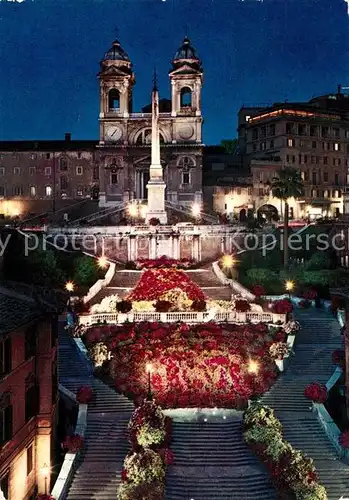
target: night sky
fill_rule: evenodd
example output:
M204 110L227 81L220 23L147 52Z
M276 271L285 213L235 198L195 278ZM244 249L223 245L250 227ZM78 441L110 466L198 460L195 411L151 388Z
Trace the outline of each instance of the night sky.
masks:
M335 92L338 83L349 86L349 30L348 5L342 0L266 0L262 3L252 0L144 0L25 0L18 3L0 0L0 140L62 138L65 132L71 132L74 139L98 139L99 90L96 75L99 70L99 62L116 36L116 28L122 45L132 59L137 81L134 91L134 110L139 111L150 99L153 69L157 67L160 97L170 97L170 87L167 75L173 55L187 32L203 62L204 72L203 108L204 118L204 143L209 144L219 143L221 139L236 137L237 111L243 105L266 104L280 100L304 100L320 94Z

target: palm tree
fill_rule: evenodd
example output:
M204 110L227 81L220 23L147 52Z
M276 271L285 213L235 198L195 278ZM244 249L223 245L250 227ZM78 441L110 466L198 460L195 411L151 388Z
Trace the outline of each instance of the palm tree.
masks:
M299 172L299 171L291 167L287 167L277 172L277 177L272 178L271 188L273 196L284 202L284 227L283 238L284 266L286 270L288 267L288 246L289 212L289 208L288 199L292 197L297 198L301 197L304 193L304 184Z

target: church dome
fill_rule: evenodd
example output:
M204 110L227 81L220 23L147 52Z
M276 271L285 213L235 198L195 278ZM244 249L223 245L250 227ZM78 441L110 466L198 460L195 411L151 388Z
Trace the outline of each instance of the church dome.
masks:
M174 57L174 62L176 62L182 60L188 60L199 61L195 48L192 46L190 40L186 36L181 46L177 51Z
M112 46L104 56L104 60L107 61L121 61L130 62L129 56L128 55L123 49L121 46L120 42L117 40L113 42Z

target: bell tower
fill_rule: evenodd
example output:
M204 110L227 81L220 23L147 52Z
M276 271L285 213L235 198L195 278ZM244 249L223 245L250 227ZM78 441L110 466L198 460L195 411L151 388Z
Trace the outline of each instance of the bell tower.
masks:
M116 39L106 54L100 64L100 71L98 75L100 82L100 112L99 116L100 126L100 144L111 143L122 143L125 139L126 128L123 124L132 111L132 92L135 79L132 68L132 64L128 55L121 46L120 42Z

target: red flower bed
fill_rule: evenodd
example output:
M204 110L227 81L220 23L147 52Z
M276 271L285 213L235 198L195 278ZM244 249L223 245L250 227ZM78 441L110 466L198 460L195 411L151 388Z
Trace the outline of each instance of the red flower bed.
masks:
M182 270L172 269L154 269L146 270L142 273L141 277L136 286L128 297L128 300L132 301L149 300L157 300L165 293L175 288L180 289L187 294L190 300L205 300L205 295L197 284L190 280L190 279Z
M317 383L314 382L306 386L304 390L304 396L308 399L309 399L315 403L323 403L326 401L327 397L327 391L326 386L321 384Z
M243 406L251 396L264 393L271 387L277 376L275 364L269 353L269 349L275 340L276 330L270 332L265 324L249 325L221 325L206 323L199 325L148 323L129 324L118 326L98 327L98 332L113 355L108 364L109 375L114 379L116 388L139 403L146 397L148 389L148 376L146 368L148 363L152 364L151 387L156 402L164 408L203 407L236 407ZM257 363L257 374L254 369L249 370L251 360ZM86 336L98 342L96 332Z
M293 308L293 306L290 300L286 299L281 299L283 300L279 300L273 303L273 309L274 313L280 314L284 314L292 312Z
M184 259L174 259L164 256L159 257L161 258L155 259L139 259L136 263L136 269L148 269L171 268L188 269L195 264L195 261L188 259L182 258Z
M92 399L93 395L93 391L91 387L87 386L83 386L78 389L76 397L79 404L88 404Z
M252 293L257 297L261 297L265 295L266 295L266 293L265 288L261 285L257 284L252 287Z

